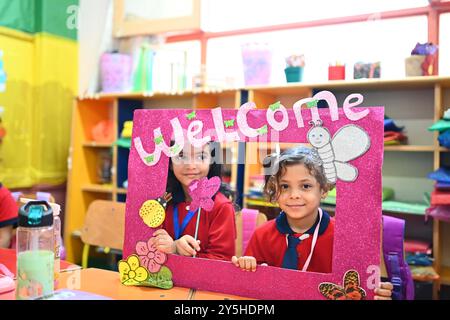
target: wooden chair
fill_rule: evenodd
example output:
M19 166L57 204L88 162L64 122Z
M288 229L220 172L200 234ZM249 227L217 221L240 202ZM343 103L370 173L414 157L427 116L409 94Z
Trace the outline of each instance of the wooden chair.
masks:
M266 222L267 222L267 218L265 214L257 211L258 210L243 209L242 211L237 213L235 218L236 222L236 230L237 234L236 241L236 256L239 257L243 255L245 251L246 242L249 240L251 235L256 228ZM243 215L250 215L244 218Z
M121 251L123 247L124 235L125 211L125 203L103 200L95 200L89 205L85 220L84 225L81 231L81 238L84 244L82 258L82 267L87 269L90 245L104 248L104 253L109 253L111 249L113 249Z
M45 192L25 193L18 191L20 192L12 192L12 195L14 199L15 199L18 206L20 207L24 204L20 201L23 199L42 200L52 203L56 202L55 201L55 198L50 194L52 193Z

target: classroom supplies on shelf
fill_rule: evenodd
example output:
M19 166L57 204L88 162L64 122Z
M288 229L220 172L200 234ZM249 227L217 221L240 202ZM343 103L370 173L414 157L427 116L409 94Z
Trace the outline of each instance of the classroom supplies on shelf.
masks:
M265 43L246 43L241 46L244 71L244 78L246 86L254 85L258 85L269 84L271 76L272 62L272 51L269 45Z
M386 201L383 201L382 206L383 211L393 212L414 214L423 215L425 214L425 211L428 206L426 204L422 203L403 202L397 201L390 200Z
M436 280L440 278L439 276L432 266L417 266L411 265L410 268L413 279L417 281L432 281Z
M380 78L381 69L381 65L380 62L368 63L361 62L357 62L354 66L354 79L371 78Z
M346 68L345 64L341 64L337 62L333 65L330 64L328 67L328 80L345 80L345 68Z
M139 56L137 65L134 71L133 80L133 92L149 92L153 90L153 77L154 61L155 51L147 44L143 44L139 50Z
M420 44L422 43L417 43L411 52L411 56L405 59L405 72L406 76L429 76L434 74L434 63L436 59L436 55L438 50L438 46L428 43Z
M384 145L395 145L406 144L407 142L408 137L403 133L404 127L397 126L393 119L389 118L390 117L385 116L384 123Z
M124 138L130 138L132 137L133 121L125 121L123 127L122 131L121 132L121 137Z
M450 130L445 130L445 131L440 133L438 137L439 145L448 148L450 148Z
M450 129L450 120L442 119L440 119L427 129L430 131L437 131L442 132L447 130Z
M101 56L100 60L100 64L102 84L102 92L126 92L130 90L131 86L132 62L132 58L128 55L115 52L110 53L105 53Z
M110 120L102 120L97 123L91 130L92 140L99 143L112 143L114 140L114 135L113 122Z
M450 222L450 206L448 205L438 205L426 209L426 219L427 221L430 216L434 219L443 221Z
M450 183L450 168L444 167L440 167L440 168L428 174L428 178L434 180L435 180L438 182L446 183Z
M431 258L426 254L422 253L408 253L406 256L406 261L409 265L422 266L431 266L433 262Z
M303 78L303 72L305 64L305 58L303 54L298 54L300 55L291 55L285 58L286 64L285 73L287 82L301 82Z
M404 244L405 252L410 253L420 253L430 255L432 252L430 243L418 240L405 239Z
M337 188L332 189L334 190L329 191L328 196L320 202L323 204L336 205L336 196ZM394 190L391 188L387 187L383 187L382 192L382 197L383 201L388 200L394 198Z

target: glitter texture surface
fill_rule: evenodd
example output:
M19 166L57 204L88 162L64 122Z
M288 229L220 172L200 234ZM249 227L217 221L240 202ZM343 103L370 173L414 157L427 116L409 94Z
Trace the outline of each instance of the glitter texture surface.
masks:
M361 278L361 286L367 293L367 299L373 298L373 290L367 288L368 279L373 274L368 272L371 266L380 264L381 193L382 180L384 107L370 107L370 112L367 117L357 121L348 120L345 116L343 110L339 107L339 120L332 122L328 108L322 108L318 110L324 126L329 130L332 136L341 127L348 124L356 124L361 127L369 134L371 142L370 148L365 154L349 162L358 169L358 178L353 182L337 181L337 190L335 236L333 256L333 272L329 274L305 272L269 267L259 267L255 273L242 271L229 262L200 259L169 255L166 265L173 271L173 285L263 299L324 299L318 289L320 283L325 282L340 283L346 271L352 269L358 271ZM169 159L163 154L155 166L147 166L142 162L133 144L130 151L129 164L129 186L127 196L124 248L124 257L133 253L137 242L150 237L154 230L145 225L139 215L139 209L145 201L162 196L165 191ZM170 119L178 117L183 128L187 128L190 122L185 115L193 110L137 110L134 115L133 139L140 136L144 149L149 153L153 152L154 146L153 130L160 127L165 141L168 145L172 131ZM268 132L262 138L273 141L307 143L307 133L310 128L307 124L311 119L311 109L301 109L305 127L299 129L292 109L288 109L289 126L280 133L267 126ZM267 124L266 110L250 110L247 116L250 128L260 128ZM203 132L214 137L214 124L210 110L197 110L196 119L203 122ZM222 109L224 119L236 118L237 110ZM251 140L239 133L242 142ZM361 111L365 108L353 108L354 111ZM226 128L228 132L237 128Z

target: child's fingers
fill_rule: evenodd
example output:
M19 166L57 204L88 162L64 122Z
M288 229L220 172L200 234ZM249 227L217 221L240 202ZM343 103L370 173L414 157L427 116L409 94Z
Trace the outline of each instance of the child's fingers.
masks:
M256 260L251 257L245 257L245 267L247 271L256 271Z
M380 288L385 289L392 291L393 289L393 284L389 282L381 282L380 284Z
M384 296L375 295L374 298L374 300L393 300L389 297L382 297Z
M233 256L231 260L232 263L237 267L239 267L238 258L235 256Z
M183 256L192 256L192 254L187 250L186 249L185 244L181 243L177 243L177 250L178 254L179 254Z
M376 288L375 290L375 294L383 297L391 297L392 293L392 291L387 289Z
M195 249L196 251L200 251L199 241L196 241L193 237L189 236L186 236L185 239L185 241L189 244L191 248ZM192 253L195 254L195 251Z
M256 259L251 258L250 260L251 266L251 271L254 272L256 271L256 265L257 267Z
M169 235L167 231L163 229L160 229L156 230L153 234L154 238L155 236L164 235Z
M245 259L244 257L240 257L238 260L239 266L241 269L245 270Z
M179 243L182 250L188 254L185 255L192 256L195 254L195 250L191 247L190 243L188 243L186 239L183 240L179 242Z

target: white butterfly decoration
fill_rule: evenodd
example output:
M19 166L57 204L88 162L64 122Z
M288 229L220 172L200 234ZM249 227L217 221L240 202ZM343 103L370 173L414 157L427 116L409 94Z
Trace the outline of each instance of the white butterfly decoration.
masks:
M331 183L335 183L337 179L348 182L355 181L358 176L358 169L347 162L355 159L364 154L370 148L370 137L362 128L356 125L347 125L342 127L336 132L332 139L328 129L322 126L320 119L317 123L309 122L314 125L308 132L307 137L309 142L317 151L322 161L326 177Z

